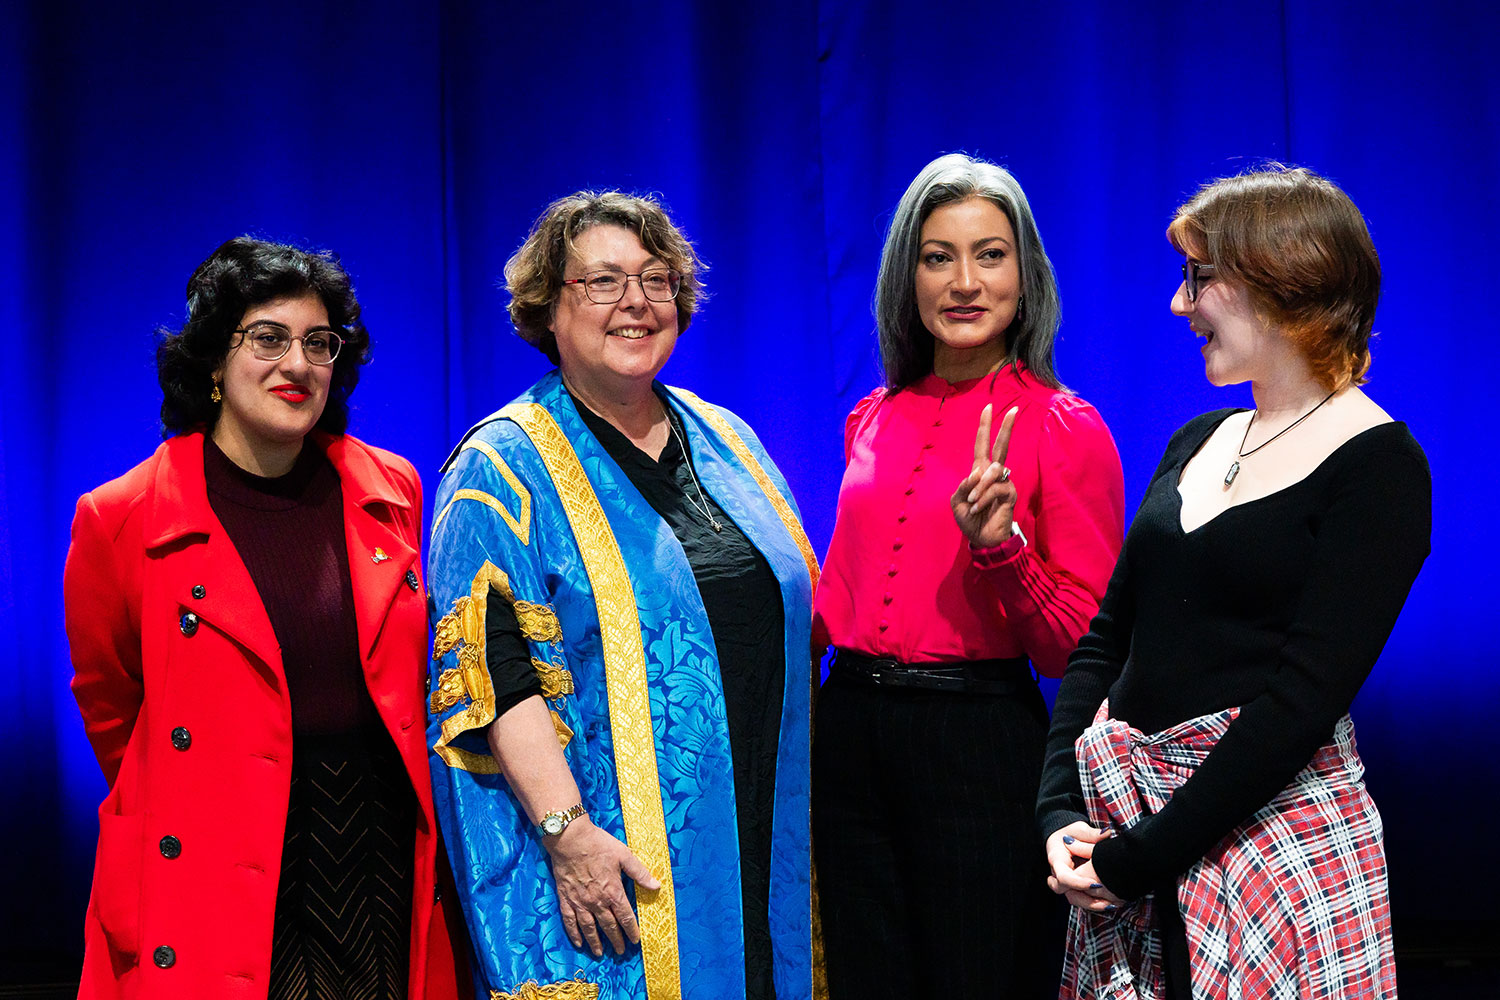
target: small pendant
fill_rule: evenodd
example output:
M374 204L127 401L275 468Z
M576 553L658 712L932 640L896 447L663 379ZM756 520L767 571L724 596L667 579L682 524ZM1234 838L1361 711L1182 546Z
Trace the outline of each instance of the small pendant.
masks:
M722 532L722 525L715 519L711 519L710 522L712 529L717 533Z
M1237 476L1240 469L1240 465L1238 461L1234 461L1229 468L1224 479L1224 484L1226 487L1231 486Z

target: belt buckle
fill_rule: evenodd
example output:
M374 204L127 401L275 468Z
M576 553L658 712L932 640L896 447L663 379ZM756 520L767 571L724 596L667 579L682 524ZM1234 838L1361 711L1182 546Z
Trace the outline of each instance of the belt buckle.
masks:
M893 668L898 665L899 661L889 657L871 658L871 670L868 676L878 686L883 685L886 681L894 678Z

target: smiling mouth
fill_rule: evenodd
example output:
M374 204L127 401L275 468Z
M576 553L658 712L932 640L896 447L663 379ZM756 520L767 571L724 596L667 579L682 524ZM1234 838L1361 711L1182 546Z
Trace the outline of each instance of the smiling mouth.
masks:
M630 340L639 340L651 335L654 331L638 327L627 327L608 331L608 335Z
M298 403L305 401L310 398L311 392L307 388L293 385L282 385L270 389L271 393L289 402Z

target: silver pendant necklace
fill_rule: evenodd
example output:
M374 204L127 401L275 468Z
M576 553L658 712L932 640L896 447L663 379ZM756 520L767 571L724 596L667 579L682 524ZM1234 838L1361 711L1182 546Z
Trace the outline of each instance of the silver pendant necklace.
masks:
M1243 450L1255 418L1258 414L1258 410L1254 412L1247 426L1238 450L1238 457L1230 466L1224 478L1225 487L1232 485L1240 470L1240 463L1238 459L1245 459L1270 444L1305 420L1330 400L1337 391L1336 389L1299 418L1264 442L1247 452Z
M677 441L694 487L698 494L698 500L684 491L684 495L689 501L703 516L708 522L713 530L717 533L722 531L722 525L716 519L706 501L706 497L697 479L688 450L671 417L668 412L669 428L673 436Z

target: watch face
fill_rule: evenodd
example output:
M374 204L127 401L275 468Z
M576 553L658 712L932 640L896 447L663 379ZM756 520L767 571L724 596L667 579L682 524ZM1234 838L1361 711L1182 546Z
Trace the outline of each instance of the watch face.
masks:
M564 824L562 818L556 815L550 815L545 817L541 824L544 834L549 835L555 835L561 832L564 828Z

